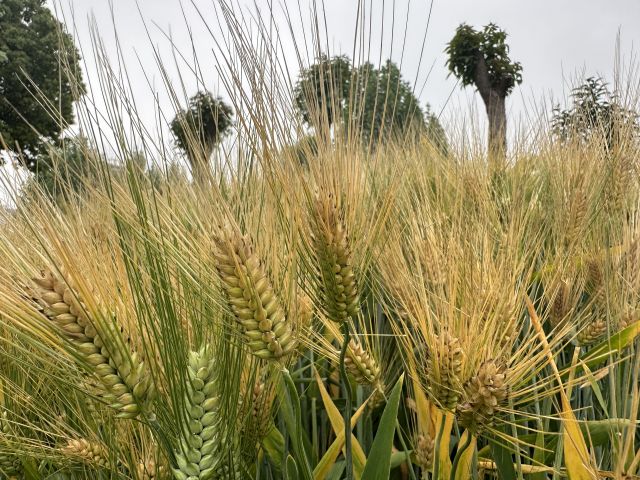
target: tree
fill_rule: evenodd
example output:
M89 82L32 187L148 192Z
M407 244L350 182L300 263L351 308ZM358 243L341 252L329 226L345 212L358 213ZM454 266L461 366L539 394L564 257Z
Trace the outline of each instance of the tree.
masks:
M426 125L424 113L408 82L403 80L398 65L388 60L380 69L375 69L371 64L367 63L356 69L353 93L350 97L350 101L346 108L347 122L350 127L357 127L364 141L376 143L397 134L409 132L413 134L418 134L426 132Z
M506 98L512 91L516 84L520 84L522 80L521 72L522 68L520 62L513 62L508 58L509 48L505 42L507 34L491 22L481 31L477 31L469 25L462 24L457 28L455 36L448 44L445 51L448 55L447 65L451 74L455 75L461 82L462 86L475 85L482 98L486 108L489 124L489 137L488 141L490 158L499 159L506 154Z
M81 94L85 91L79 66L80 58L72 38L44 5L45 0L1 0L0 5L0 91L0 135L10 151L22 153L18 157L32 172L41 168L38 161L47 150L48 146L56 143L66 127L74 122L74 94Z
M209 92L199 92L190 98L187 109L178 112L170 125L176 145L187 157L191 165L193 177L199 180L203 180L213 150L230 131L233 124L233 109L219 97L215 97Z
M98 164L100 160L100 154L90 146L89 140L81 135L60 139L56 145L47 145L47 151L39 154L37 158L39 170L27 180L23 190L28 196L33 189L38 188L53 200L61 203L68 195L83 194L88 183L97 181L98 175Z
M435 133L439 137L433 141L440 148L446 145L444 132L436 116L426 116L413 92L409 83L402 79L401 72L396 64L389 60L379 69L367 62L358 67L353 67L347 56L340 56L329 58L322 54L317 62L302 72L294 90L295 106L307 126L314 129L319 139L327 135L329 127L339 124L345 127L348 133L358 137L366 144L376 145L379 141L388 139L393 136L412 134L416 136Z
M571 95L573 105L570 109L561 110L559 106L553 107L552 128L555 135L562 141L577 139L581 141L590 141L595 138L601 138L606 149L610 150L626 135L637 135L639 131L638 117L637 113L623 106L617 94L610 91L605 81L599 77L588 77L583 84L573 89Z
M315 63L307 69L303 69L294 91L294 100L296 108L300 113L304 122L318 131L323 132L327 130L342 116L342 112L348 100L350 91L351 67L350 60L345 56L338 56L329 58L323 53Z

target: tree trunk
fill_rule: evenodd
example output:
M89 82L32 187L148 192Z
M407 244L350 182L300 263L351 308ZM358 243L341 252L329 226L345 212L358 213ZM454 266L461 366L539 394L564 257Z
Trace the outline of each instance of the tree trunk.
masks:
M489 156L494 160L502 163L506 157L506 109L505 102L506 98L494 90L489 91L489 101L485 104L488 117L489 125L488 140Z
M503 169L506 159L506 88L501 85L496 86L491 83L486 63L483 55L478 52L475 74L475 83L482 98L485 105L489 123L488 130L488 153L490 165L494 171Z

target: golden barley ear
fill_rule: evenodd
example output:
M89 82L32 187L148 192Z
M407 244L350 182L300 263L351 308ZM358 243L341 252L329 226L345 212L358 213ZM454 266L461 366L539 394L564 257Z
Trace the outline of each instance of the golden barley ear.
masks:
M464 401L457 406L456 413L460 425L474 432L481 432L485 427L490 426L499 406L507 400L509 393L507 378L507 367L492 360L482 363L475 375L466 382L464 388Z
M348 372L354 379L358 383L362 385L367 385L377 387L380 382L380 368L374 357L364 349L360 342L355 339L351 339L348 346L345 357L345 366Z
M418 434L414 442L414 449L413 451L414 461L421 469L423 473L423 478L427 479L427 474L433 465L434 448L435 442L428 433L423 434Z
M332 195L325 192L320 192L315 200L309 219L311 243L319 278L319 288L318 297L321 301L329 319L336 322L343 322L356 317L359 310L359 297L353 267L353 262L346 227L335 199Z
M119 418L135 418L141 413L149 411L155 395L155 387L145 365L136 352L131 351L121 329L111 322L101 325L101 329L105 335L99 335L96 323L86 314L86 309L78 295L66 282L50 271L45 271L42 277L32 279L38 288L36 294L44 315L70 340L75 351L90 368L91 373L95 374L104 390L102 395L118 413Z
M93 442L83 438L77 439L70 439L65 446L61 448L61 453L72 461L96 468L109 468L109 456L107 448L103 445L97 442Z
M245 342L253 354L265 360L276 360L292 352L297 344L290 321L287 317L280 298L275 292L264 268L259 258L254 251L249 237L240 235L229 228L222 230L220 235L215 237L217 267L230 307L241 330Z
M604 336L607 332L607 327L608 327L606 319L594 312L596 314L591 314L588 319L584 322L576 336L577 343L582 346L588 346L594 344Z
M442 409L450 411L454 409L458 402L460 396L461 386L461 375L464 353L458 338L445 331L435 339L434 346L427 359L426 365L428 382L433 398Z

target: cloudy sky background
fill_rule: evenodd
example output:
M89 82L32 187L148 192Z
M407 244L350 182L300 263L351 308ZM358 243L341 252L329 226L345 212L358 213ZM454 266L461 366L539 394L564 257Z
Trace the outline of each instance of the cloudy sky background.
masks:
M372 43L371 60L376 64L381 50L383 59L390 57L399 64L402 59L402 73L412 84L417 78L416 89L423 104L429 102L436 111L463 113L476 99L472 89L457 89L455 79L447 76L444 49L459 24L463 22L479 27L493 21L508 32L512 58L522 63L524 81L511 97L508 107L512 117L532 117L532 104L539 104L541 99L563 99L576 78L598 74L613 81L616 38L620 33L620 56L624 65L631 65L640 37L640 0L543 0L539 1L489 0L434 0L422 55L421 50L431 2L426 0L365 0L372 19ZM95 70L90 52L91 38L88 20L93 16L112 60L116 59L114 27L117 31L127 67L131 72L132 88L144 118L154 122L153 100L147 78L140 73L143 68L159 93L160 106L170 109L152 52L152 44L158 48L167 65L172 64L171 44L165 35L169 34L178 50L190 57L192 53L191 34L208 88L217 91L220 87L213 53L214 42L204 23L220 38L220 24L225 21L217 15L216 0L139 0L140 13L134 0L71 0L76 33L88 63L87 78L95 84ZM282 0L274 3L269 0L240 1L239 5L251 14L259 7L263 20L268 21L271 3L275 22L281 28L285 57L294 77L297 73L295 51L285 27L284 4L296 20L295 35L299 44L304 44L302 21L308 40L310 0ZM332 53L345 53L351 56L358 0L324 0L329 43ZM69 3L61 3L68 22L71 17ZM177 81L175 70L169 67L172 80ZM144 28L143 19L147 24L151 40ZM195 82L186 88L197 89Z
M454 124L484 125L484 107L472 88L460 89L453 77L448 77L443 50L462 21L477 27L493 22L507 31L511 57L523 65L523 83L514 91L507 103L511 138L541 113L549 113L552 104L567 98L568 90L581 78L598 74L613 83L617 39L619 35L619 57L623 66L634 68L636 51L640 38L640 0L482 0L393 0L364 0L371 20L371 45L370 60L374 63L390 57L400 65L404 78L414 84L423 107L428 101L435 112L441 113L445 126ZM104 109L93 52L90 22L94 22L104 42L107 55L114 64L119 63L115 38L117 32L123 62L127 67L138 114L147 128L156 132L162 112L169 121L175 112L163 83L154 55L154 46L161 56L171 80L178 86L180 69L185 80L185 93L192 96L200 87L183 61L174 66L173 46L188 58L187 62L192 65L195 54L208 89L226 96L218 74L214 39L224 39L226 28L214 0L94 0L47 0L49 4L74 32L86 63L85 82L94 90L97 108ZM298 70L294 44L286 26L285 4L294 20L294 35L299 48L310 41L310 0L251 1L239 0L238 5L248 14L258 14L266 23L273 14L274 23L280 28L283 56L295 81ZM324 5L328 36L325 40L333 54L352 54L358 0L317 0L320 6ZM166 136L166 122L159 130ZM637 88L637 78L633 75L633 88Z

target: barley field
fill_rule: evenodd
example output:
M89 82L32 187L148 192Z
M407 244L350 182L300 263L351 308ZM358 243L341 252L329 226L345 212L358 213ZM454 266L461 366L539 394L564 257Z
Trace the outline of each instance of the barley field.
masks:
M238 479L367 480L468 479L640 479L640 350L640 196L638 131L621 124L613 142L609 132L593 129L589 136L558 140L542 120L531 120L528 142L510 142L508 154L491 153L453 136L446 150L409 129L374 145L318 116L316 141L292 146L302 127L291 109L293 92L277 59L278 49L267 24L247 35L232 9L224 10L229 27L224 78L236 112L233 139L198 176L179 166L140 121L124 75L105 62L100 66L100 90L110 108L97 122L91 98L78 104L78 122L89 141L79 149L86 168L75 185L60 171L55 199L36 184L11 196L16 207L3 211L0 233L0 479ZM196 131L185 140L205 157ZM180 104L180 89L166 82L166 89ZM633 88L628 89L627 109L635 109ZM322 91L323 102L334 102L332 92ZM153 174L139 159L141 152L153 167ZM92 48L100 53L98 35Z

